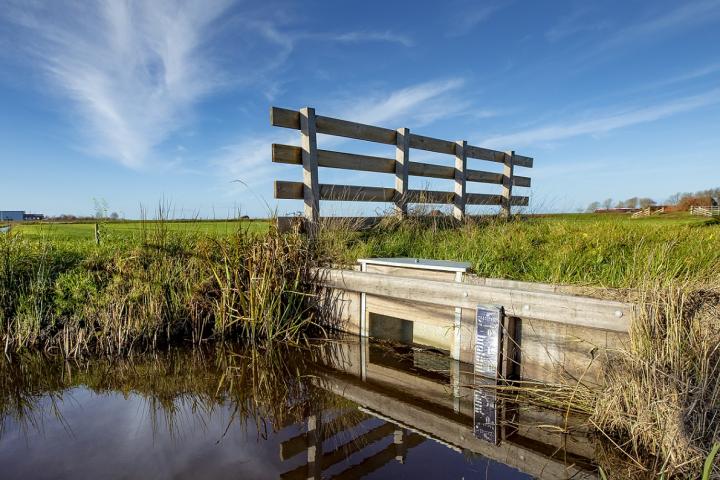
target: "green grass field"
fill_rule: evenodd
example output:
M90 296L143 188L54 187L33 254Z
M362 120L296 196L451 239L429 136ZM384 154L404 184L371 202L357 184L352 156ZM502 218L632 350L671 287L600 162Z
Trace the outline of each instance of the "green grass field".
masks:
M534 216L518 221L506 222L492 219L459 227L449 227L410 221L359 233L346 232L340 239L331 231L325 238L332 256L349 264L359 258L384 257L410 257L440 259L470 262L475 273L482 276L539 282L622 288L636 288L651 280L668 281L686 279L705 284L717 282L720 265L720 221L703 217L681 214L635 219L623 215L601 214L575 214Z
M241 228L253 233L265 233L269 228L270 220L239 220L235 221L195 220L191 221L143 221L100 222L101 237L121 240L140 239L144 229L148 231L156 229L160 224L169 232L223 236L235 233ZM636 229L674 228L685 226L701 226L714 224L716 221L701 216L692 216L685 212L680 212L657 216L633 219L628 214L557 214L539 215L528 217L533 224L566 225L571 226L592 225L594 229L602 225L613 227L620 225ZM51 222L16 224L12 228L28 239L39 240L61 240L94 241L94 222L73 222L69 223Z
M406 222L383 225L361 232L341 228L324 230L320 238L318 253L325 263L352 265L361 257L412 257L466 261L471 263L474 272L482 276L541 282L623 288L634 288L650 278L695 280L699 283L713 283L720 260L720 220L680 212L635 219L626 214L570 214L536 215L509 222L491 218L459 227L443 222L428 222L412 218ZM227 238L239 231L264 236L269 230L271 220L245 221L198 221L129 221L100 223L101 245L111 250L144 243L151 237L157 239L159 234L190 240L204 238ZM63 245L74 250L94 246L94 222L14 224L12 231L28 241L40 245Z
M219 236L225 236L235 233L241 228L251 232L265 233L269 226L269 221L222 221L201 220L197 221L171 221L157 222L151 221L143 222L139 221L105 222L99 223L101 239L124 240L142 239L143 231L155 230L160 226L170 232ZM14 231L21 233L26 238L36 240L54 240L65 241L94 242L94 223L88 222L62 223L46 222L42 223L19 224L12 227Z
M595 223L599 222L618 223L631 225L648 226L652 225L665 226L696 225L704 225L709 222L713 224L713 220L707 217L690 215L688 212L674 212L665 214L637 218L633 218L627 214L610 213L604 214L589 213L557 214L539 215L532 217L546 221L555 221L559 220L576 222Z

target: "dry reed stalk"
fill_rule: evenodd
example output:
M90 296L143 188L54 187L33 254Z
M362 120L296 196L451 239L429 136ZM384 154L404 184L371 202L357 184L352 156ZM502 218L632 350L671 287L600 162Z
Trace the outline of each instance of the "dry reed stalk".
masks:
M607 434L622 441L624 450L635 458L642 459L659 473L684 478L696 478L714 443L720 439L720 291L700 290L686 284L676 284L663 287L643 290L642 312L631 327L629 350L619 353L608 365L605 388L599 392L592 420ZM716 469L712 478L720 478L720 469Z

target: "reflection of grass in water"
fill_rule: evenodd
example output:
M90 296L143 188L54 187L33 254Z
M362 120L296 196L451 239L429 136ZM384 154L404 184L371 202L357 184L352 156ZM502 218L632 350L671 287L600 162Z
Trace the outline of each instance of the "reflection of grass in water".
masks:
M70 389L81 386L97 394L119 393L126 397L135 395L144 402L153 430L164 429L172 436L182 435L182 426L194 422L203 426L218 410L227 408L230 413L227 428L239 423L244 429L250 420L257 428L257 435L261 438L288 425L302 422L312 412L347 408L351 403L314 386L314 363L319 357L330 358L335 354L331 344L322 346L292 347L283 344L263 350L222 345L215 348L174 349L151 355L140 355L123 359L96 359L74 362L66 362L37 353L0 362L0 434L7 430L9 421L13 421L25 432L40 431L45 419L54 417L63 422L60 408Z
M39 354L25 354L14 358L10 361L6 357L0 360L0 437L6 431L8 422L12 420L16 423L19 429L25 432L41 430L44 417L52 416L62 422L60 411L63 393L67 390L66 373L63 362L48 362L46 358Z

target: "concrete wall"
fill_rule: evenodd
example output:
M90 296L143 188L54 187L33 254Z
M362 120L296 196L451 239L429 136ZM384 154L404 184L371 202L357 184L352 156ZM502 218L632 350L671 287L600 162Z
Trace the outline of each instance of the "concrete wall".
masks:
M524 380L532 380L550 383L581 381L589 385L602 385L603 365L614 350L628 342L628 334L534 319L520 318L520 351L520 377ZM427 304L403 301L381 296L366 295L366 313L370 335L435 347L451 352L454 340L454 325L455 312L453 308ZM361 313L361 293L336 290L342 318L340 329L356 335L360 333ZM475 343L475 312L471 309L462 309L460 336L459 360L469 364L473 364ZM427 278L427 272L421 272L416 278ZM402 269L393 269L392 274L398 275ZM451 280L451 276L445 274L443 280ZM473 278L466 278L471 283Z

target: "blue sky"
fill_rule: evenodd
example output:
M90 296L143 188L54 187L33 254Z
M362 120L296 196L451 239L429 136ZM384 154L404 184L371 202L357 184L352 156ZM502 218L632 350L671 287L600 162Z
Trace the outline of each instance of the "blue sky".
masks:
M272 180L302 180L300 167L270 163L270 143L299 143L299 132L269 126L269 108L273 105L288 108L315 107L318 113L392 128L407 127L416 133L521 153L535 158L535 168L521 172L532 177L531 211L571 211L597 199L648 196L661 201L676 191L691 191L720 186L720 1L625 1L259 2L193 0L111 1L87 2L0 0L0 209L21 209L51 214L92 214L94 198L105 199L111 211L137 218L141 205L151 210L162 201L178 215L225 218L237 211L254 216L299 211L301 202L272 199ZM321 183L393 186L391 175L350 173L321 169ZM320 137L319 148L393 156L393 147ZM383 204L344 207L324 202L323 213L367 213L386 208ZM452 164L452 159L413 150L411 160ZM471 168L496 171L499 166L471 159ZM451 190L451 185L438 180L430 187ZM471 191L493 192L498 186L479 186Z

